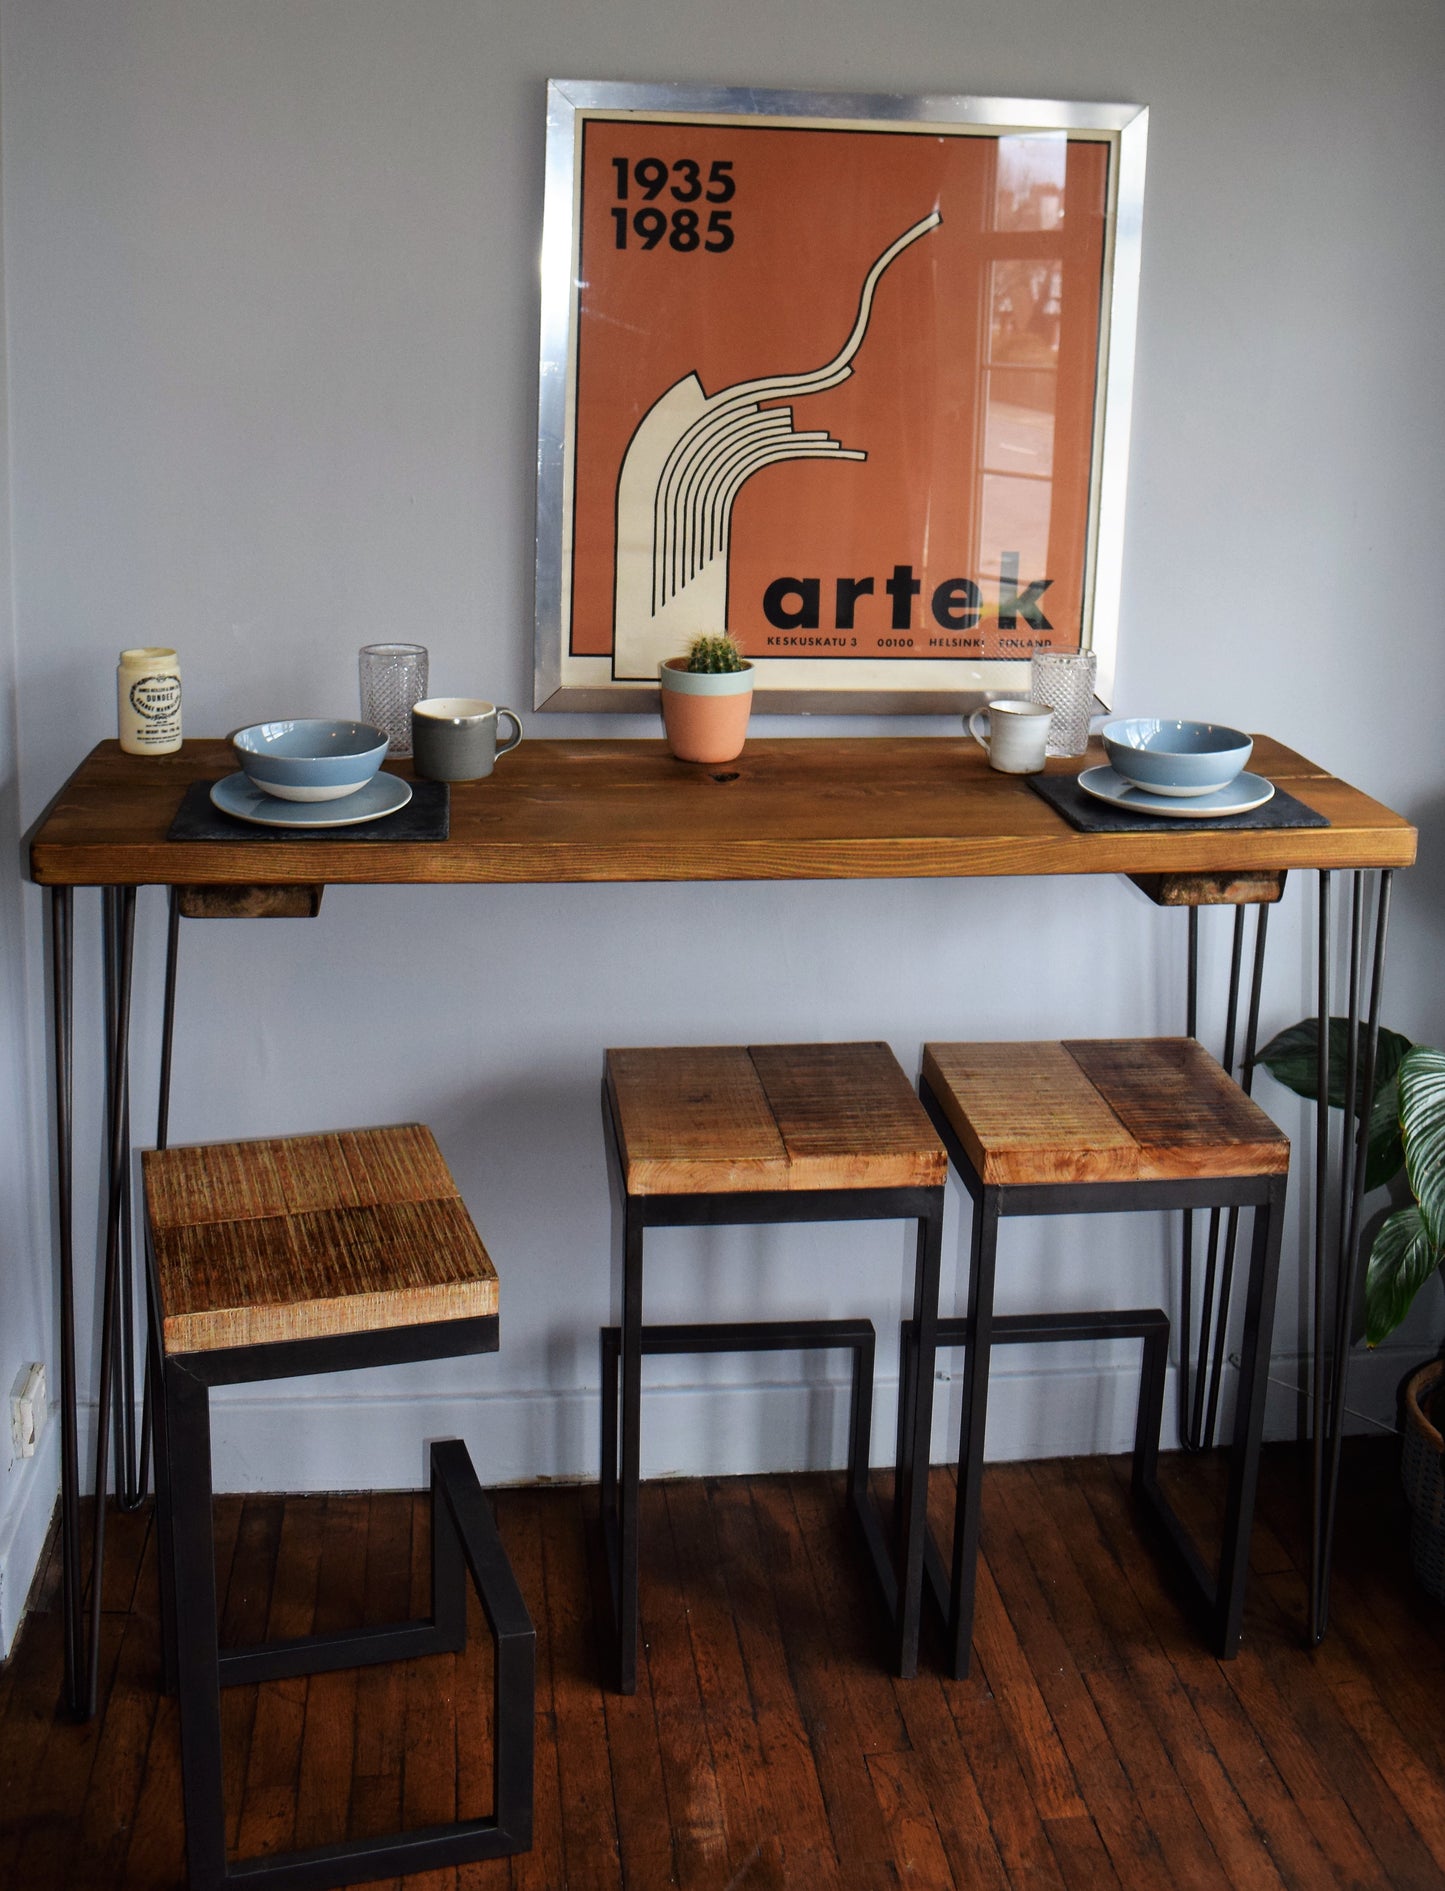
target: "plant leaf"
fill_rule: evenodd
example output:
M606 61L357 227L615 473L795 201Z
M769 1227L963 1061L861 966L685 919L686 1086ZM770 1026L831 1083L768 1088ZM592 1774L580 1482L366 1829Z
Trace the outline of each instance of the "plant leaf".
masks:
M1438 1250L1445 1241L1445 1052L1414 1047L1401 1065L1399 1076L1401 1126L1404 1140L1407 1175L1431 1242Z
M1255 1062L1264 1066L1279 1083L1312 1101L1317 1097L1317 1018L1302 1021L1278 1034L1256 1054Z
M1255 1063L1264 1065L1281 1084L1312 1101L1317 1097L1318 1019L1311 1016L1275 1036L1255 1057ZM1343 1107L1349 1030L1347 1017L1331 1017L1329 1027L1329 1102L1332 1107ZM1376 1060L1376 1092L1395 1073L1406 1051L1412 1048L1410 1040L1381 1026L1378 1036ZM1368 1026L1362 1021L1358 1027L1358 1068L1362 1073Z
M1419 1207L1413 1204L1392 1213L1379 1230L1370 1253L1365 1280L1365 1338L1370 1348L1379 1345L1404 1319L1417 1293L1443 1259L1439 1245L1432 1241Z
M1365 1186L1367 1191L1388 1185L1405 1166L1405 1154L1399 1119L1399 1077L1396 1071L1377 1087L1369 1123Z

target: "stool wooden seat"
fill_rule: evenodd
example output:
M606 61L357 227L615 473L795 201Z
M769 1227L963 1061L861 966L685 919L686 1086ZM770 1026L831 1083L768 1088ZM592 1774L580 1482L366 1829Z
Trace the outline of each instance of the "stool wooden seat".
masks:
M934 1042L924 1047L923 1076L982 1182L1007 1186L1178 1180L1212 1176L1285 1174L1289 1164L1289 1140L1194 1039L1181 1038L971 1044Z
M894 1629L899 1673L915 1671L920 1611L932 1368L907 1446L898 1500L902 1521L897 1561L867 1492L874 1331L868 1320L771 1321L643 1326L643 1232L649 1227L900 1218L919 1222L914 1298L920 1355L933 1356L946 1152L888 1045L869 1043L615 1049L607 1051L602 1104L621 1247L620 1322L602 1330L602 1513L621 1692L636 1687L641 1360L645 1354L845 1347L853 1356L848 1492Z
M884 1043L825 1044L611 1050L607 1054L607 1076L626 1188L633 1195L934 1186L946 1177L947 1158L897 1060Z
M168 1682L178 1690L189 1885L201 1891L232 1883L322 1886L399 1875L525 1850L531 1843L534 1670L534 1632L466 1448L458 1439L435 1442L429 1452L432 1507L432 1614L422 1621L224 1651L218 1647L213 1533L209 1394L211 1386L494 1351L498 1342L498 1277L429 1129L416 1125L169 1149L143 1153L153 1383L158 1385L156 1440L163 1628ZM466 1570L484 1605L493 1640L493 1814L484 1818L227 1863L221 1753L220 1687L460 1649L466 1644Z
M1239 1644L1278 1269L1282 1214L1290 1151L1287 1137L1196 1041L1175 1038L1006 1043L930 1043L924 1047L920 1094L974 1203L967 1316L941 1325L941 1343L966 1345L951 1578L929 1546L929 1586L949 1620L951 1670L964 1675L969 1663L990 1352L996 1339L1085 1337L1090 1316L1058 1312L995 1321L993 1303L998 1224L1005 1216L1112 1212L1150 1208L1253 1208L1253 1228L1223 1541L1217 1575L1212 1578L1156 1483L1155 1462L1163 1399L1156 1368L1146 1370L1135 1453L1134 1492L1160 1524L1193 1593L1203 1606L1217 1653L1232 1656ZM906 1422L920 1367L913 1332L904 1327L901 1415ZM1093 1321L1094 1337L1136 1331L1134 1311Z
M142 1158L161 1295L164 1349L179 1354L497 1314L498 1277L429 1129L416 1124L339 1133L149 1151Z

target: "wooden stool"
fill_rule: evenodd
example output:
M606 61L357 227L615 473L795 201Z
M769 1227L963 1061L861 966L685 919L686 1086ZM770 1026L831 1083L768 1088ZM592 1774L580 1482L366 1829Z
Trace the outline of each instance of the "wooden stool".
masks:
M1253 1226L1241 1361L1218 1575L1210 1575L1156 1481L1156 1456L1162 1412L1162 1379L1146 1365L1134 1462L1134 1492L1163 1527L1166 1542L1203 1611L1218 1655L1232 1657L1239 1645L1273 1321L1289 1151L1288 1139L1194 1039L1158 1039L982 1044L926 1044L919 1092L974 1203L967 1318L943 1324L948 1340L966 1343L951 1580L931 1542L927 1554L929 1586L948 1621L951 1671L961 1677L969 1667L990 1354L999 1339L1085 1337L1086 1315L993 1316L998 1221L1007 1216L1251 1206ZM902 1420L927 1368L916 1334L905 1328ZM1092 1336L1121 1335L1163 1317L1150 1309L1104 1316Z
M615 1199L621 1326L603 1329L602 1515L621 1692L635 1690L637 1661L641 1360L644 1353L844 1346L854 1352L849 1496L893 1625L898 1673L916 1671L921 1597L929 1434L946 1156L892 1052L882 1043L608 1050L602 1106ZM901 1537L897 1567L867 1489L873 1334L868 1321L776 1321L647 1327L642 1320L644 1229L655 1227L892 1219L918 1220L913 1309L922 1386L900 1474Z
M212 1513L209 1389L214 1386L493 1351L498 1345L498 1278L429 1130L412 1126L145 1152L142 1158L147 1217L153 1377L158 1384L157 1479L167 1677L178 1689L190 1891L233 1883L321 1888L523 1851L531 1844L534 1687L534 1631L464 1444L454 1439L431 1445L432 1613L429 1620L224 1651L218 1648ZM226 1862L219 1688L463 1648L466 1640L465 1562L486 1612L495 1646L493 1816L260 1858Z

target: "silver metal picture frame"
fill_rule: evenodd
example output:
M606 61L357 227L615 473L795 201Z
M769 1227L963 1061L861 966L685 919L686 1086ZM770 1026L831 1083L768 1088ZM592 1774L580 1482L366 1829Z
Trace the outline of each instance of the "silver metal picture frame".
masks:
M538 709L639 711L657 704L656 666L699 630L731 630L756 666L755 710L797 713L953 712L1026 687L1032 650L1093 648L1101 703L1111 701L1119 605L1148 114L1142 106L996 98L826 94L556 80L548 85L546 186L542 237L534 704Z

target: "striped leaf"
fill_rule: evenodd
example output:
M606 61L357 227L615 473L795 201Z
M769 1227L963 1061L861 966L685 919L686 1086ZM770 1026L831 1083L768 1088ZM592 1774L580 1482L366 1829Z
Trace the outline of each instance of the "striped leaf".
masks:
M1405 1149L1407 1176L1430 1239L1437 1251L1445 1244L1445 1052L1417 1047L1409 1051L1400 1068L1400 1119Z
M1417 1293L1441 1261L1441 1250L1431 1239L1419 1207L1413 1204L1391 1213L1379 1231L1369 1257L1364 1286L1365 1336L1368 1346L1377 1346L1402 1323Z

